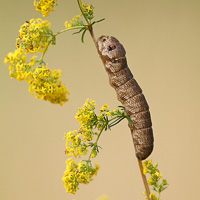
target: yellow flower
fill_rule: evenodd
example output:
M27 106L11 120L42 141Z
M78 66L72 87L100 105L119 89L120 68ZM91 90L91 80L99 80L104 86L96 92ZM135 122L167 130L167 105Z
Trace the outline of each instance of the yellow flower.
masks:
M30 78L32 73L31 69L34 65L35 59L36 58L35 56L31 58L31 62L29 63L26 62L27 58L24 52L20 51L20 49L18 49L13 52L8 53L8 54L4 60L5 63L9 63L9 67L10 75L12 78L16 78L16 79L21 81L24 80L28 81Z
M86 7L88 8L86 8L88 12L91 11L92 11L92 9L90 5L88 6Z
M100 112L102 112L106 110L106 109L110 106L106 104L102 106L100 110Z
M162 173L161 175L159 171L156 171L155 174L158 178L162 178Z
M153 183L153 180L151 176L148 180L149 184Z
M152 163L152 159L150 159L149 161L148 159L148 164L147 164L149 167Z
M55 11L55 9L53 9L56 5L57 7L57 5L56 1L58 0L34 0L34 6L35 6L37 11L42 12L40 13L44 16L42 17L46 17L48 16L50 11Z
M72 25L68 23L70 22L66 21L65 23L65 27L68 28L70 28Z
M77 164L78 163L71 158L66 161L66 169L64 173L64 175L62 179L63 182L67 192L75 194L78 189L79 184L82 183L86 184L93 180L93 176L96 175L97 168L95 164L95 168L90 165L88 165L88 163L84 161L81 161Z
M73 18L78 19L81 17L81 13L80 15L77 15Z
M147 171L147 169L145 167L143 170L143 174L146 175Z
M72 156L76 157L78 156L80 157L82 155L86 155L86 154L88 151L87 142L82 139L82 135L80 131L78 131L74 130L76 131L69 131L66 135L65 133L66 144L66 148L65 152L68 156Z
M95 163L95 174L96 176L98 171L100 167L100 165L98 163Z
M111 112L109 111L105 113L107 116L111 116Z
M96 156L96 152L92 152L91 155L92 159L93 158Z
M54 104L58 104L62 105L68 100L66 95L70 94L69 93L66 88L65 85L62 85L60 80L59 79L61 71L59 70L54 70L52 71L48 68L44 66L40 67L42 68L36 68L34 72L32 73L32 77L29 81L30 86L29 88L29 92L30 90L31 94L35 94L37 96L34 98L44 99L42 100L47 100Z
M153 193L152 192L149 196L150 199L152 200L156 200L156 195Z
M19 32L19 37L16 41L16 45L19 50L20 48L20 51L25 51L23 52L34 54L32 53L42 52L46 49L49 44L49 42L51 42L53 34L52 29L51 31L50 26L51 24L47 21L43 21L40 18L36 19L32 18L29 23L28 21L21 26Z
M82 20L80 20L81 15L76 15L75 17L70 20L70 24L68 21L65 21L65 27L68 28L78 26L84 25L83 24Z
M88 7L86 4L82 4L82 7L83 11L88 18L92 19L94 17L93 14L94 7L92 5L88 5Z

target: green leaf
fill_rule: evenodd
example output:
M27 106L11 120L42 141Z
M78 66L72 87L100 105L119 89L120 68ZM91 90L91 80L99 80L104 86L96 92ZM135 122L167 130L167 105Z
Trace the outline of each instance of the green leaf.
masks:
M78 31L73 33L72 35L80 33L84 30L86 29L84 28L82 28Z
M167 188L168 187L165 187L161 189L161 192Z
M134 125L132 121L133 120L131 120L129 115L126 115L127 120L129 121L132 126L133 128L134 126Z
M157 192L158 192L157 188L153 187L153 190Z
M90 142L89 141L88 146L93 147L94 145L94 143Z
M93 24L98 23L106 19L104 18L101 19L96 21L95 21L90 25L95 25Z
M96 21L96 23L97 23L101 22L105 20L105 18L103 18L101 19Z
M110 129L113 125L114 126L124 119L124 117L121 117L119 118L107 126L109 126Z

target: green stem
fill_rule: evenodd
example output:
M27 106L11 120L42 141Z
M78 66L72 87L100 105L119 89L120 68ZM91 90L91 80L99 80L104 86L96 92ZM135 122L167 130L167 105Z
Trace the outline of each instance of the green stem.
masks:
M120 117L114 121L113 122L109 124L109 127L115 126L117 124L122 121L125 117Z
M113 119L108 120L108 123L118 118L126 118L127 114L126 113L122 113L122 115L116 115L118 116L111 118Z
M97 43L93 30L91 23L87 18L85 15L84 11L83 13L82 5L82 1L81 0L77 0L78 5L81 12L84 18L88 25L88 29L92 38L94 43L97 49Z
M96 142L95 140L94 146L96 146L99 139L104 129L107 125L106 123L102 128L98 136L97 137ZM90 160L92 153L92 151L94 147L93 147L89 156L88 160Z
M60 31L53 36L56 36L67 31L72 30L78 29L85 28L85 26L77 26L68 28L65 29Z
M81 0L77 0L78 5L81 12L84 18L88 25L89 26L92 24L90 23L85 15L84 11L83 13L82 5L82 1Z
M113 118L109 120L108 119L108 123L118 118L121 118L123 116L117 116Z
M44 51L43 52L42 56L41 61L43 61L44 56L49 46L52 41L52 38L49 42L48 40L48 43Z
M92 149L88 159L89 161L91 157L93 148L97 145L97 143L102 133L106 126L108 126L109 122L110 122L118 118L120 119L120 121L124 119L126 117L122 116L117 116L107 121L102 128L98 136L97 137L96 142L95 140L94 146Z
M160 200L160 192L158 192L158 200Z

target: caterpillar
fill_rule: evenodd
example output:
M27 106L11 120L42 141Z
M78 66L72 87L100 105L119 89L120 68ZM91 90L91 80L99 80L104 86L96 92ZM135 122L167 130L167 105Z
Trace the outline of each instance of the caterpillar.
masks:
M97 41L97 49L100 56L102 60L109 78L109 84L116 90L118 100L124 105L125 111L130 118L134 125L133 127L129 121L129 125L128 123L130 129L134 144L136 157L140 160L144 160L150 155L153 150L153 142L154 142L152 126L151 118L149 110L149 107L140 87L134 78L127 64L126 52L123 46L115 37L111 36L106 36L102 35L104 36L99 37Z

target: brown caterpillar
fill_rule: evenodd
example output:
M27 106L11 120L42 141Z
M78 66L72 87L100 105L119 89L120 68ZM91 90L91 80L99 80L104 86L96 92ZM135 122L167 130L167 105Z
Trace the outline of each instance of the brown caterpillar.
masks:
M109 78L110 85L116 90L118 100L123 104L125 108L125 112L129 115L134 125L133 127L129 122L129 127L130 127L136 152L136 155L139 160L143 160L147 158L151 153L153 149L153 142L154 142L151 118L150 116L149 107L140 87L134 78L130 70L127 65L126 52L122 44L115 38L111 36L101 36L97 41L97 46L98 52L104 64L106 70L108 74Z

